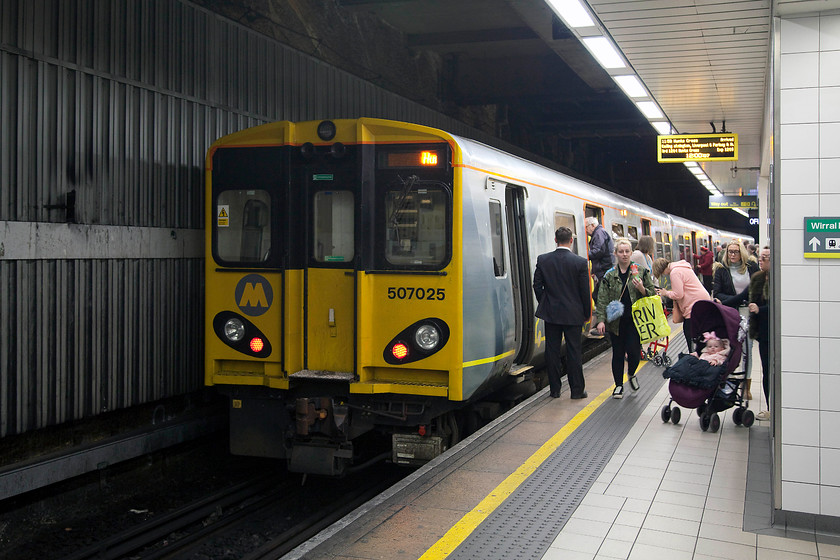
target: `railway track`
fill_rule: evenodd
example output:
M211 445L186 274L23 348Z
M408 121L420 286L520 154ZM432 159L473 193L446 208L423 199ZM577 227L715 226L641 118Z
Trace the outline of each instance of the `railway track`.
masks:
M298 476L270 474L236 485L164 515L156 516L130 529L102 540L69 556L65 560L120 559L157 560L220 557L254 560L280 557L405 476L405 472L394 467L382 465L379 473L368 473L337 480L318 480L316 484L302 484Z

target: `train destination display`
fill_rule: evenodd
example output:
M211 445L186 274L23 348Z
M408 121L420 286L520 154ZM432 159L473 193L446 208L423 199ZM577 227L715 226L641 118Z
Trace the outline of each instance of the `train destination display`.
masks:
M657 158L660 163L695 161L721 161L738 159L738 143L737 134L731 133L723 134L697 134L657 136Z

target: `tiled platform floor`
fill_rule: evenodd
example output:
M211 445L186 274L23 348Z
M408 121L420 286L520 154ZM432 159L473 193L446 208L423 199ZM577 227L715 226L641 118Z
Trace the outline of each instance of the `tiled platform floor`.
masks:
M840 559L840 544L836 537L800 534L794 538L786 537L784 531L772 529L754 532L742 530L745 524L744 509L748 478L748 458L750 431L734 424L731 419L731 409L721 414L723 421L718 434L702 433L695 412L683 410L683 418L679 425L661 422L659 411L670 400L666 384L652 400L624 440L610 462L544 556L543 560L625 559L636 560L728 559L737 560L782 560ZM756 411L765 408L757 352L754 348L752 404ZM754 437L769 437L768 422L756 421ZM709 452L709 437L718 437L715 452Z

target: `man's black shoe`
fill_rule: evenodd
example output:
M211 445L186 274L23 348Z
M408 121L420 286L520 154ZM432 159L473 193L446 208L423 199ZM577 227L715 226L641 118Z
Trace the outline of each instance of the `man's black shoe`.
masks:
M551 392L550 395L553 398L558 398L560 397L560 393L559 391L557 392Z
M583 399L588 397L588 395L586 391L585 391L578 395L573 395L572 394L571 399Z

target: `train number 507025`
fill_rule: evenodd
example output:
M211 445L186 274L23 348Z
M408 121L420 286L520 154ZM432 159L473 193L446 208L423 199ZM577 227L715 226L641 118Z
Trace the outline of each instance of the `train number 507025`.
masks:
M426 289L422 288L404 287L388 287L388 299L405 299L428 300L432 301L436 300L441 301L445 299L445 289L441 288L436 289L432 288Z

